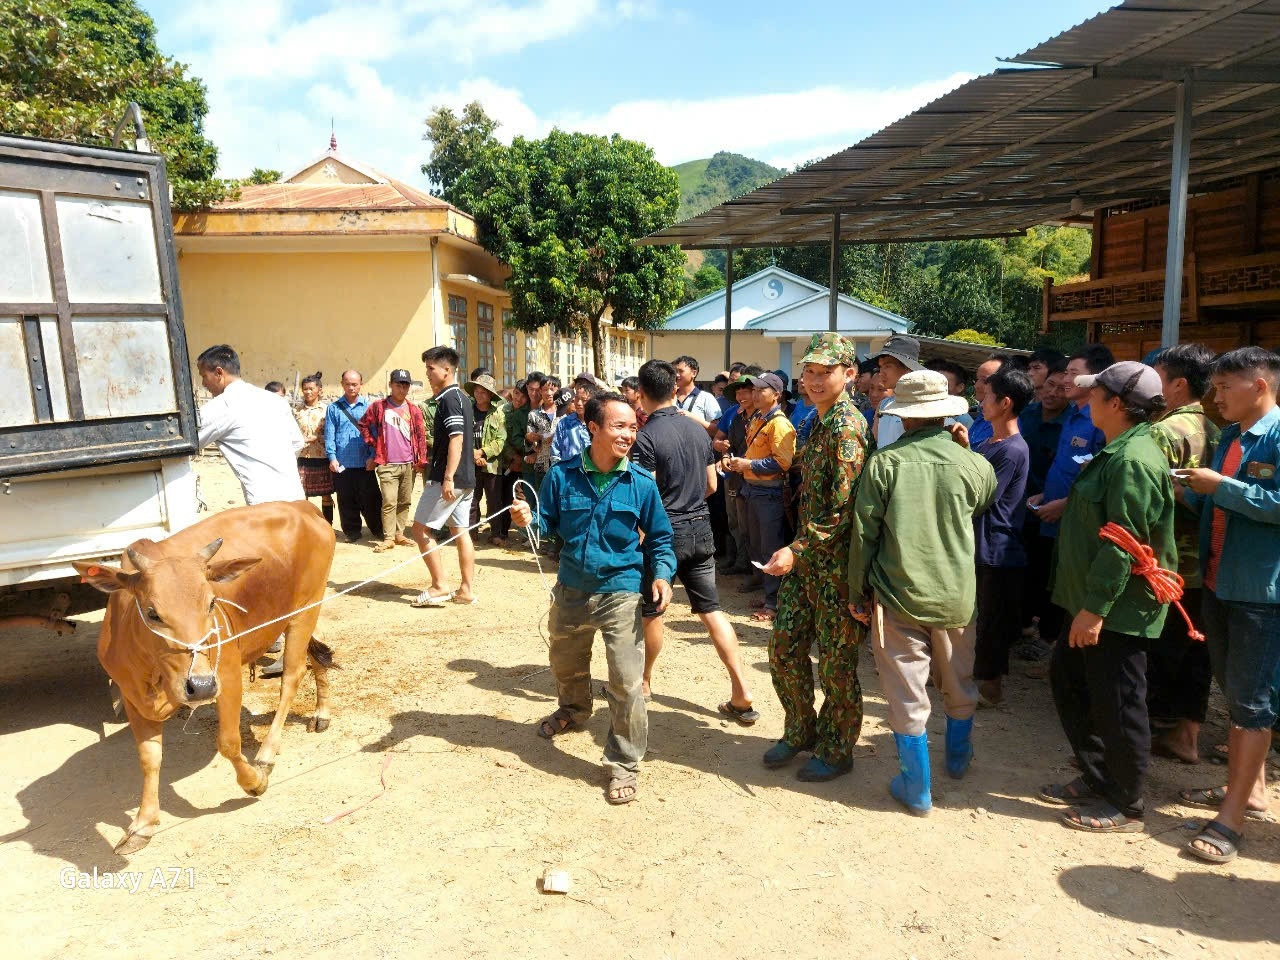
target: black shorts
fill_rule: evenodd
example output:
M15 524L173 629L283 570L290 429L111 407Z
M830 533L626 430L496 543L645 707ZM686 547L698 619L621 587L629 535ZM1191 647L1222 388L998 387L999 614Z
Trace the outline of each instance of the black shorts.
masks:
M693 614L702 614L721 610L715 580L715 543L709 516L703 516L693 520L673 523L673 546L677 563L675 576L685 587ZM652 600L652 574L646 563L641 596L643 617L650 618L658 616L659 612Z

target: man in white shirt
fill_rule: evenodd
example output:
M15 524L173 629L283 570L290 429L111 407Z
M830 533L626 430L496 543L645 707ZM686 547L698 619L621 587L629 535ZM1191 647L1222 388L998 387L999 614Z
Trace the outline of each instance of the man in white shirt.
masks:
M691 418L713 437L717 433L722 412L714 395L697 387L695 381L700 369L697 360L691 356L684 355L676 358L672 363L676 373L676 385L675 404L677 411Z
M228 345L217 345L205 350L197 359L197 369L203 385L213 397L200 410L199 444L201 448L216 443L241 484L246 503L251 505L271 501L288 501L305 499L297 468L296 453L305 443L287 400L240 380L240 363L237 353Z

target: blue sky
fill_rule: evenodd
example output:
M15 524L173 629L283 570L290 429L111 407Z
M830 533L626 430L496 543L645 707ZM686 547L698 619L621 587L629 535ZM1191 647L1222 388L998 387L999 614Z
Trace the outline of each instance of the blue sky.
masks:
M424 118L436 104L458 107L475 98L502 123L498 136L541 136L553 126L631 137L650 144L662 162L672 164L731 149L784 167L838 151L955 86L1108 7L1096 0L1061 0L1051 5L995 0L954 0L766 2L755 0L366 0L338 3L317 0L140 0L156 21L161 49L190 66L209 88L208 132L220 149L222 175L242 176L255 166L291 171L325 150L332 116L342 152L415 185L426 185L418 169L431 149L421 139Z

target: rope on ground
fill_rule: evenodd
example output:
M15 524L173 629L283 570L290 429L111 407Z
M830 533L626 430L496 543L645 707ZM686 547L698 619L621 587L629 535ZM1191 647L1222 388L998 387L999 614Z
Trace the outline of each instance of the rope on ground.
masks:
M1163 604L1172 604L1182 616L1188 628L1188 637L1201 642L1205 639L1204 634L1197 630L1180 601L1184 595L1185 581L1178 573L1160 567L1150 546L1143 544L1129 531L1114 522L1107 522L1098 533L1100 538L1114 544L1135 559L1130 572L1147 580L1157 600Z
M381 788L377 794L354 806L325 818L321 823L329 825L369 805L385 794L389 788L386 777L387 770L392 760L393 754L389 749L385 754L380 770L380 778Z

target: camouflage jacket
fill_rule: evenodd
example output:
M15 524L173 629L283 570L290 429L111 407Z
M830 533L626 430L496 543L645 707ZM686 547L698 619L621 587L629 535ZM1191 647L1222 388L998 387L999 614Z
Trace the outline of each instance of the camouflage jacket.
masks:
M797 533L791 547L795 555L795 569L799 574L833 578L839 585L842 596L847 589L845 578L854 517L853 502L856 485L865 461L870 435L866 420L849 398L843 396L816 422L799 458L803 478L798 513Z
M1200 403L1196 402L1172 410L1152 426L1150 436L1165 455L1173 469L1196 468L1211 464L1220 434L1219 428L1207 418ZM1178 559L1178 572L1184 579L1188 588L1197 588L1201 586L1199 562L1199 517L1180 501L1175 508L1175 531Z

